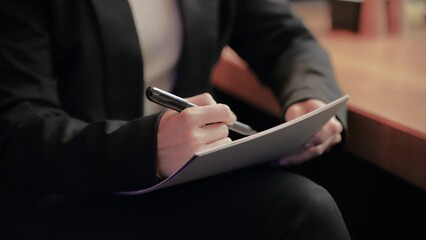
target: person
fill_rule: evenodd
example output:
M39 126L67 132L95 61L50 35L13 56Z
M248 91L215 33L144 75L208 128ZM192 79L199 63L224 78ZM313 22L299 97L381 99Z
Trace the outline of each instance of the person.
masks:
M342 145L345 131L345 111L341 112L327 123L299 152L276 161L275 166L261 165L137 196L124 196L116 193L148 188L179 169L194 152L231 142L226 124L234 123L237 117L228 106L215 99L209 80L211 72L224 46L230 46L246 61L262 82L273 90L282 106L284 119L289 120L309 112L342 95L333 75L327 54L291 10L289 2L278 0L251 0L239 1L101 0L52 1L38 0L3 0L0 5L0 173L2 195L2 239L86 239L90 238L123 239L349 239L349 235L336 203L326 190L306 178L285 171L285 166L304 162ZM143 98L144 87L156 86L187 98L198 105L178 113L172 110L162 110Z

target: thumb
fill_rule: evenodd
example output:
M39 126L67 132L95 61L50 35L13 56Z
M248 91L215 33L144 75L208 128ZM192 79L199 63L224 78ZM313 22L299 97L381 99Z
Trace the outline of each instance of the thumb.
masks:
M285 114L285 120L288 121L296 118L306 113L305 109L300 105L298 104L292 104L287 110Z

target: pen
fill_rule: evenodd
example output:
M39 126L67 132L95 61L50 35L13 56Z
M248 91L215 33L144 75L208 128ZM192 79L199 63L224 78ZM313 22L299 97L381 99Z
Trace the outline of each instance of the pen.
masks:
M153 102L174 110L180 112L189 107L195 107L198 106L182 98L160 89L155 87L148 87L146 90L146 95L149 100ZM248 125L237 121L233 124L228 126L229 129L242 135L251 135L257 132Z

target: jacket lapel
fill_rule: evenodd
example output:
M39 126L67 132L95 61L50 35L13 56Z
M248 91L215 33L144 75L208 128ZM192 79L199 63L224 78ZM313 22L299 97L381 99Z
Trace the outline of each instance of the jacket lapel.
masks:
M219 0L210 0L206 1L200 0L181 0L180 4L182 15L184 36L180 62L178 68L178 78L174 90L176 94L186 97L202 92L207 91L206 87L211 68L220 53L217 42L219 25L218 24L218 17Z
M142 93L143 89L142 72L142 58L136 30L131 10L127 1L121 0L91 0L98 23L100 31L100 39L104 55L104 75L107 109L108 118L129 120L142 115Z
M108 117L112 118L129 120L142 115L143 111L142 106L143 80L142 57L132 13L128 2L124 0L91 0L100 31L100 37L104 55L104 74L106 98L108 113ZM220 47L217 41L219 26L219 0L202 1L198 0L180 0L180 4L183 26L183 44L178 69L178 78L173 92L185 97L206 91L207 84L212 68L220 53Z

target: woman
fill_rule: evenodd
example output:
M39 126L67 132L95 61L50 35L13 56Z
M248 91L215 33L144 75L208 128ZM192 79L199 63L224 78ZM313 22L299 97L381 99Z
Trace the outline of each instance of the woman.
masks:
M333 200L325 190L306 179L277 169L260 167L131 198L113 195L117 192L148 188L175 171L196 151L231 142L225 124L232 124L237 118L226 105L219 104L208 94L210 73L224 46L228 45L244 58L263 83L274 90L283 108L283 116L288 120L319 107L341 95L333 76L327 56L312 36L293 14L286 1L170 1L102 0L54 1L6 0L1 3L0 62L0 91L1 175L8 188L30 193L43 193L32 211L17 219L43 219L45 206L59 206L52 215L60 214L60 218L49 218L48 223L55 222L53 227L44 227L45 231L62 239L72 233L71 237L106 236L113 238L151 236L160 239L168 237L187 239L225 238L224 233L243 239L266 237L344 239L350 238ZM279 161L278 165L296 164L320 155L340 142L345 118L343 112L338 118L331 119L318 134L309 141L304 151ZM143 89L150 84L189 98L199 106L179 113L170 110L162 111L143 99ZM48 198L53 194L61 194L60 200ZM74 198L81 195L93 197L88 199ZM29 227L16 224L10 229Z

